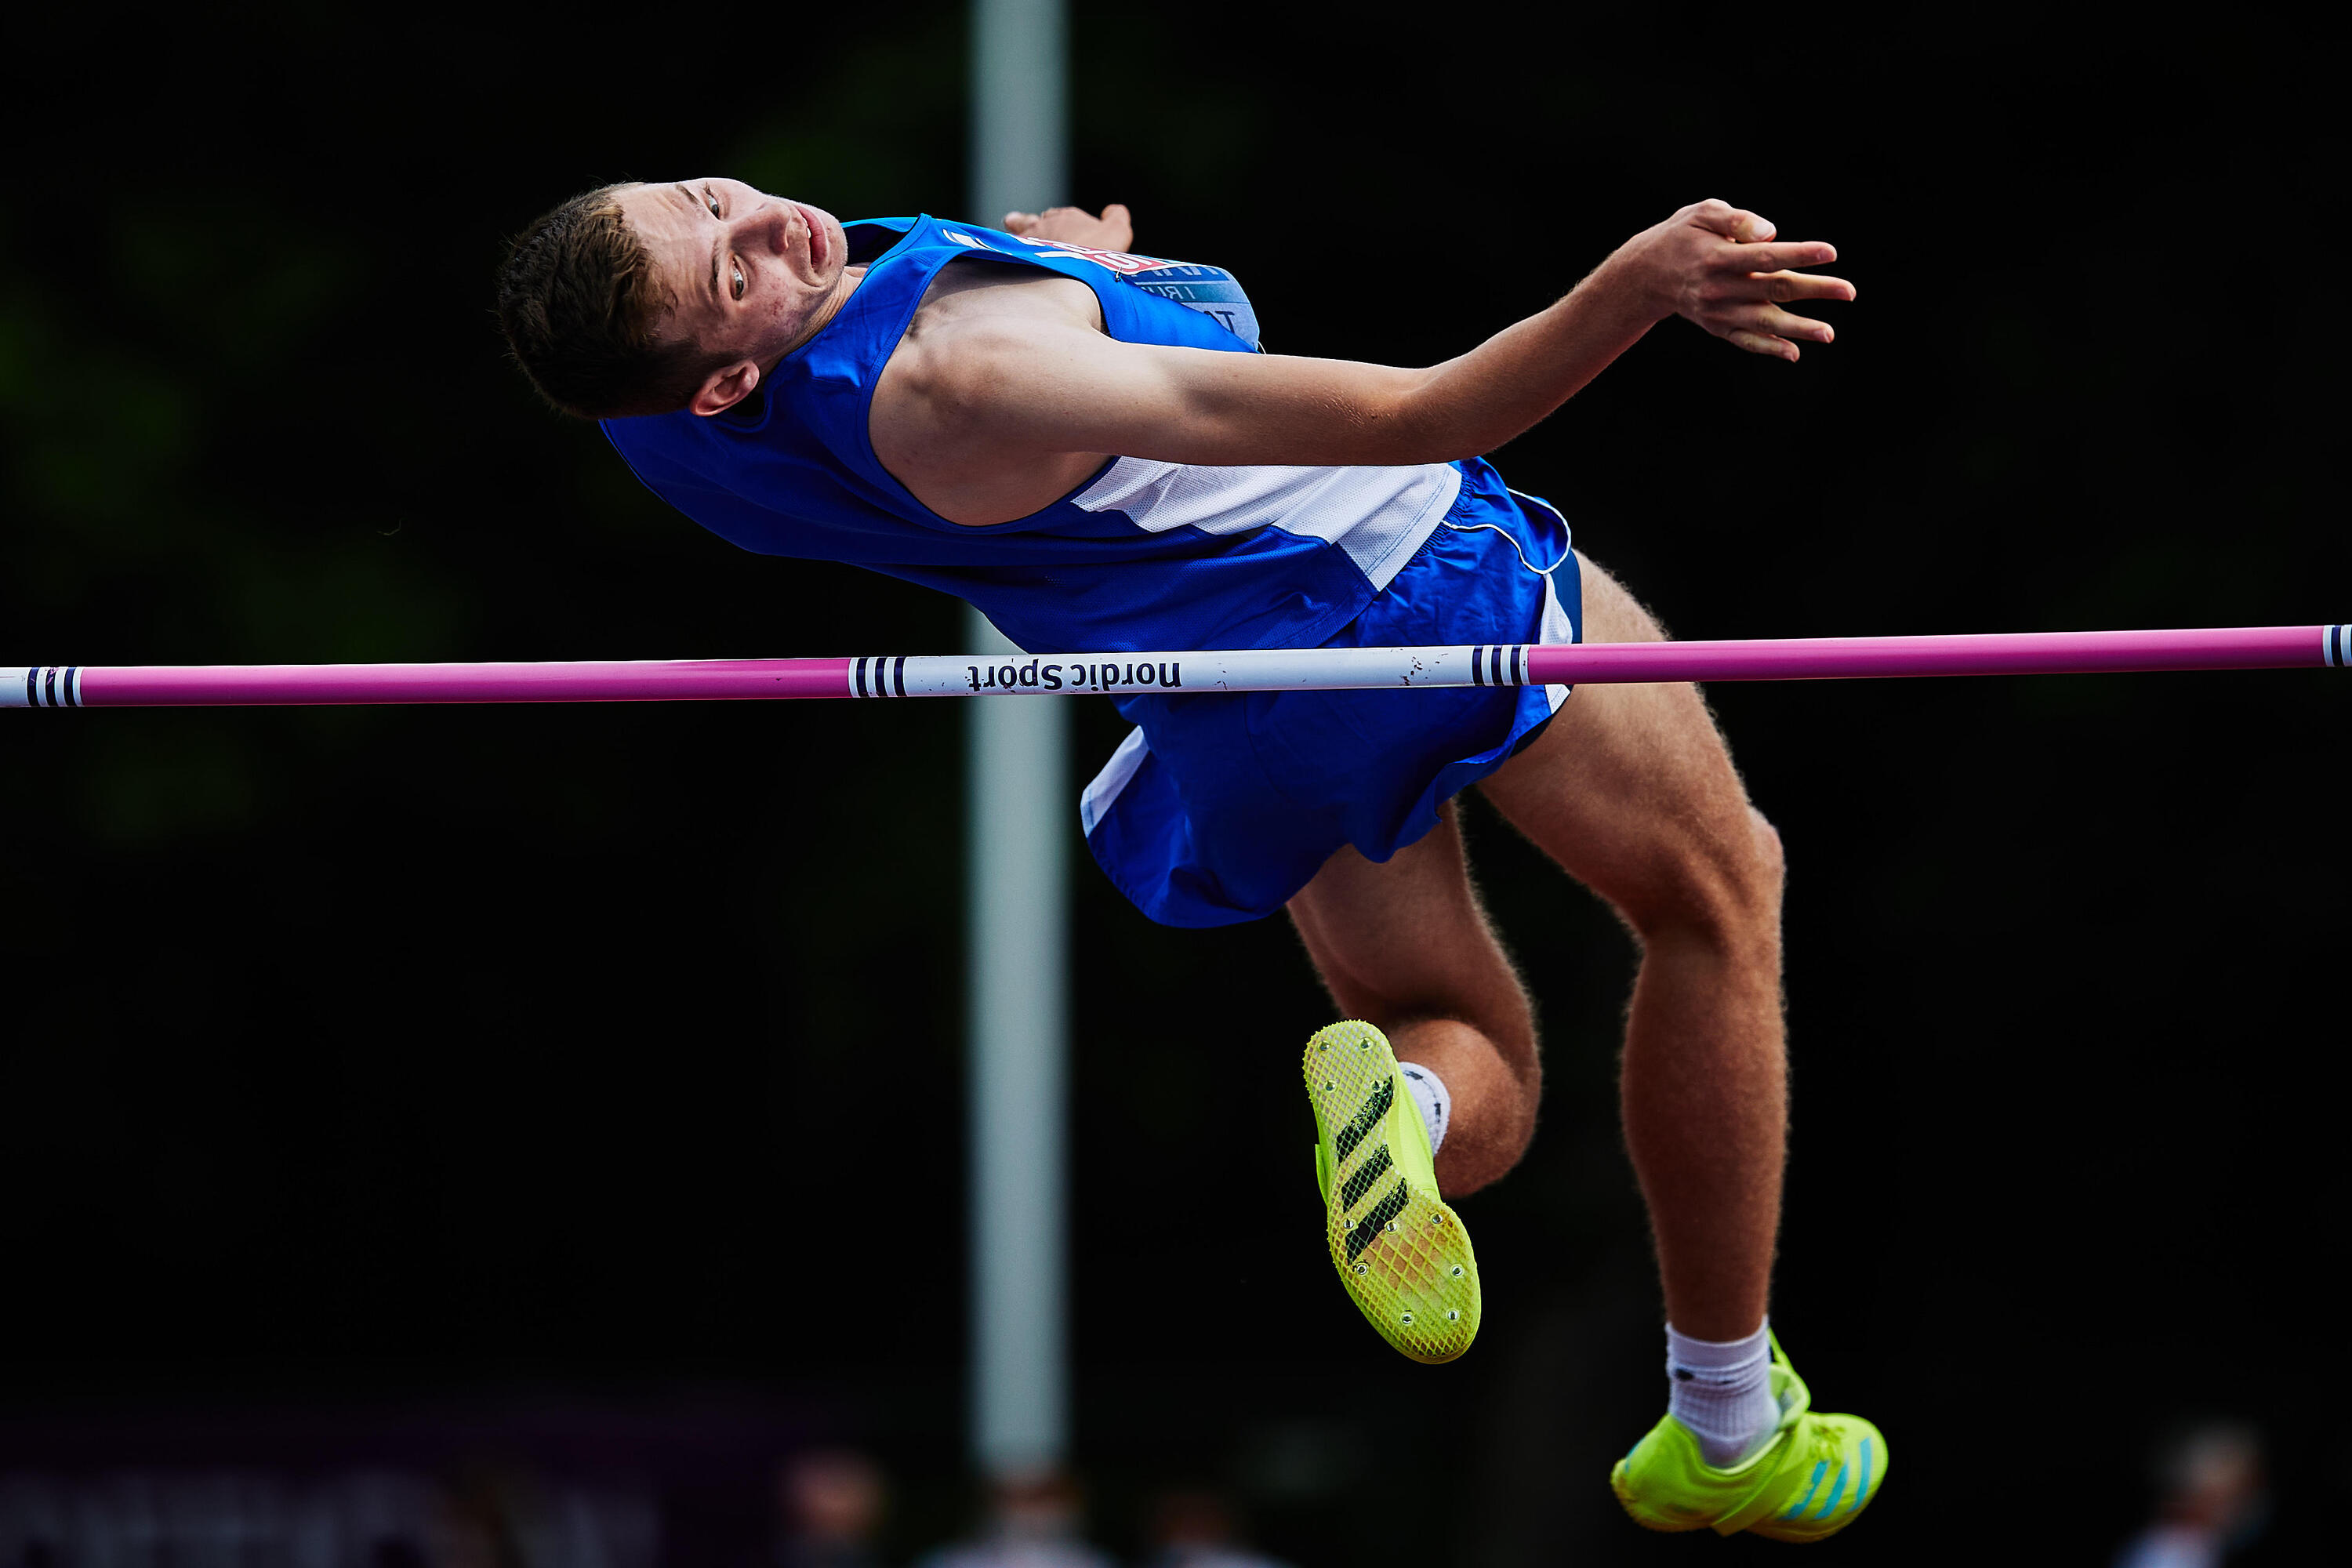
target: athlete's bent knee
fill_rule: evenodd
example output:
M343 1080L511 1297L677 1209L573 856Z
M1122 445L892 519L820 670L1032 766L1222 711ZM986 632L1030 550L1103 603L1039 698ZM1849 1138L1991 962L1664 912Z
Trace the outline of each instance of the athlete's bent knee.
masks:
M1786 873L1786 858L1783 841L1774 824L1759 809L1750 805L1748 811L1767 879L1776 890L1785 886Z
M1436 1159L1441 1190L1449 1197L1467 1195L1500 1180L1517 1165L1532 1142L1537 1124L1537 1094L1533 1087L1521 1085L1517 1092L1495 1093L1481 1105L1475 1122L1465 1118L1448 1136Z
M1628 921L1646 943L1664 940L1694 940L1722 950L1763 951L1777 948L1785 856L1778 830L1751 806L1738 826L1720 821L1712 831L1703 823L1674 824L1658 847L1647 885L1621 903Z

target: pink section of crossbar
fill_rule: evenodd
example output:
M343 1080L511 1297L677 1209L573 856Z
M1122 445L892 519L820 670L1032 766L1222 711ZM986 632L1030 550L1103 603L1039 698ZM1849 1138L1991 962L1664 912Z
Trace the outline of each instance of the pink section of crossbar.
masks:
M146 706L640 701L995 694L964 687L963 659L790 659L273 666L44 668L26 674L31 706ZM2049 674L2279 668L2352 663L2352 626L2305 626L1534 647L1515 679L1576 684ZM1221 666L1213 684L1223 690L1433 685L1418 655L1446 650L1364 648L1162 656ZM1475 656L1462 666L1464 683L1477 683L1480 662ZM851 677L857 664L870 665L872 689ZM925 682L911 667L950 666Z
M1614 683L2090 673L2289 668L2327 663L2326 626L2276 627L2000 634L1543 647L1531 651L1532 679L1549 683Z
M848 697L848 658L514 663L133 667L96 667L82 672L79 696L86 706L239 704L352 704L688 700Z

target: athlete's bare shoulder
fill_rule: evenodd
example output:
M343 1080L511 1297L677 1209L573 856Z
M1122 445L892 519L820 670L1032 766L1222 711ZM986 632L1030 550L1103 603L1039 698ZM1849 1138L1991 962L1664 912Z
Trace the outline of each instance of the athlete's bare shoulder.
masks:
M1102 310L1093 289L1076 279L993 258L984 251L956 259L935 275L893 353L877 391L877 416L885 404L910 395L922 399L944 395L950 404L965 404L1008 381L1007 371L1029 354L1072 331L1101 336L1105 331ZM1108 249L1132 244L1133 226L1126 207L1114 203L1099 217L1073 207L1050 208L1043 214L1008 213L1003 220L1006 231L1027 237Z
M1076 279L1015 264L1002 263L976 256L959 258L942 268L923 295L905 337L919 351L957 336L992 332L1000 327L1018 331L1043 326L1067 326L1103 331L1102 312L1092 289Z
M1093 289L1076 279L982 255L960 258L936 274L878 378L867 426L877 455L918 500L950 521L982 525L1026 515L1063 494L1100 464L1099 454L1024 450L1004 439L1002 403L1035 396L1035 388L1107 338L1102 310ZM1068 243L1132 242L1125 208L1113 207L1100 219L1071 208L1006 216L1008 232Z
M990 400L1020 387L1026 361L1076 336L1095 337L1104 332L1102 314L1092 290L1080 281L1032 268L976 258L960 258L942 268L924 294L877 381L870 423L877 431L914 421L921 429L919 443L936 454L953 443L953 426Z
M1039 327L1066 326L1104 331L1101 309L1093 289L1075 279L1015 264L994 261L982 252L950 264L938 273L919 304L901 348L911 341L916 359L929 359L931 349L978 349L983 341L1031 332ZM1044 214L1005 214L1003 227L1013 235L1122 251L1133 243L1133 227L1127 207L1112 203L1098 217L1075 207L1048 208Z

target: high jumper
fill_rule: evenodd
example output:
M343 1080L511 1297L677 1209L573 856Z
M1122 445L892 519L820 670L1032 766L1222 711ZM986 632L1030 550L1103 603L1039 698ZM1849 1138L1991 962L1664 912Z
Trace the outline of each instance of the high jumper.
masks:
M1690 681L2325 667L2352 664L2352 625L1675 643L1569 543L1550 504L1507 489L1473 449L1541 417L1665 314L1683 314L1748 350L1789 359L1831 332L1780 305L1853 297L1850 285L1792 269L1833 258L1825 246L1780 246L1756 216L1703 203L1630 241L1556 307L1432 371L1257 356L1255 310L1229 272L1136 255L1124 209L1009 216L1002 231L919 218L842 225L816 209L712 180L602 188L559 207L517 242L501 281L502 322L520 363L559 408L595 418L656 492L749 549L850 561L959 593L1021 636L1029 656L344 665L0 667L0 708L1111 694L1137 726L1080 802L1089 845L1116 883L1155 920L1205 926L1289 909L1335 1001L1362 1017L1318 1032L1305 1058L1331 1258L1365 1317L1408 1356L1442 1363L1467 1349L1480 1317L1475 1255L1444 1201L1506 1172L1530 1137L1540 1071L1528 1005L1467 884L1450 797L1470 783L1622 913L1643 945L1622 1082L1627 1139L1650 1208L1668 1309L1669 1412L1612 1474L1628 1512L1648 1527L1816 1540L1850 1523L1885 1479L1885 1439L1861 1418L1818 1414L1762 1320L1784 1145L1785 1065L1777 1006L1780 842L1743 794Z
M964 597L1030 654L1183 649L1332 649L1658 642L1664 634L1623 586L1575 552L1559 510L1510 489L1482 455L1541 421L1659 321L1680 315L1747 352L1793 361L1832 331L1787 307L1853 298L1828 244L1783 242L1758 214L1703 201L1624 242L1554 306L1427 370L1263 353L1254 304L1229 270L1138 255L1125 208L1009 215L999 228L923 216L851 223L728 178L611 185L564 203L520 238L499 280L499 321L520 365L556 407L596 420L641 480L689 518L753 552L854 563ZM1113 883L1155 921L1204 927L1288 911L1341 1016L1304 1051L1330 1257L1364 1316L1405 1355L1443 1363L1472 1342L1482 1300L1472 1244L1448 1202L1501 1178L1532 1137L1542 1072L1529 1000L1470 885L1452 798L1469 786L1622 915L1641 945L1622 1066L1623 1129L1654 1232L1668 1323L1669 1410L1612 1473L1617 1497L1644 1526L1816 1540L1855 1519L1887 1473L1885 1438L1863 1418L1816 1412L1766 1323L1788 1120L1780 973L1781 843L1748 797L1711 714L1692 685L1473 684L1413 695L1296 689L1236 696L1140 690L1114 699L1134 726L1078 803L1088 847Z

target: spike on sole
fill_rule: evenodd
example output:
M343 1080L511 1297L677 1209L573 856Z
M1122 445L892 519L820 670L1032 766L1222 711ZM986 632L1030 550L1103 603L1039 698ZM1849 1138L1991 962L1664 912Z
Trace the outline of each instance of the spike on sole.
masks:
M1320 1030L1307 1045L1302 1073L1318 1124L1318 1166L1328 1168L1327 1240L1341 1282L1369 1322L1400 1352L1427 1364L1451 1361L1469 1349L1481 1316L1481 1294L1475 1256L1466 1230L1436 1192L1416 1103L1399 1089L1397 1062L1385 1037L1372 1026L1349 1021Z

